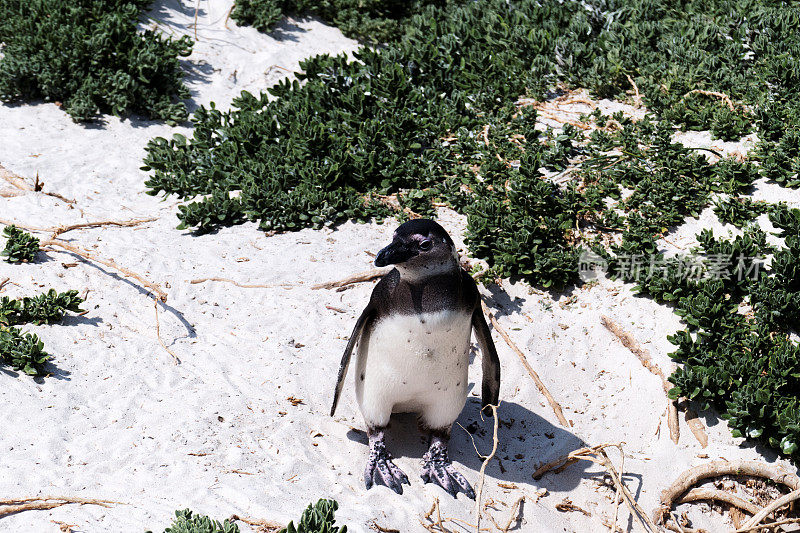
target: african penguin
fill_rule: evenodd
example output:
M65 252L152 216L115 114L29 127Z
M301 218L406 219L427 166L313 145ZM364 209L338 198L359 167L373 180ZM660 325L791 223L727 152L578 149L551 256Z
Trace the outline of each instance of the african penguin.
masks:
M417 219L402 224L395 232L392 243L381 250L375 260L376 266L396 265L374 288L369 302L357 321L343 355L331 411L333 417L341 393L353 349L358 344L356 366L356 397L367 428L370 446L370 455L364 474L367 490L378 482L402 495L402 483L409 483L407 476L394 464L384 442L384 433L392 413L411 412L419 414L420 427L429 434L429 449L423 456L421 477L425 483L434 482L455 497L461 491L474 500L474 491L466 479L452 467L447 450L451 427L465 405L468 389L468 370L471 332L473 328L482 354L482 406L498 404L501 365L482 311L476 283L460 266L453 241L440 225L431 220Z

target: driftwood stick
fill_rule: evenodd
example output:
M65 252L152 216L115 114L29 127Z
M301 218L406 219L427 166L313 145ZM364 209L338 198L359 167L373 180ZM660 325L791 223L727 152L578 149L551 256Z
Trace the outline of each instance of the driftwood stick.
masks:
M759 524L752 527L746 528L742 528L738 529L733 533L745 533L751 531L761 530L762 529L769 530L778 526L788 524L800 523L800 518L788 518L765 524Z
M721 92L703 90L699 89L696 89L688 92L684 95L684 99L685 98L692 94L701 94L706 96L719 98L728 106L731 111L735 110L734 104L730 97L726 94Z
M495 330L498 332L508 345L516 354L534 381L541 394L544 395L562 426L569 428L571 426L564 415L560 404L556 401L538 375L529 363L525 355L516 345L511 339L507 333L500 325L494 316L489 310L485 302L482 301L482 307L484 312L489 318Z
M488 464L495 455L499 444L498 435L499 424L498 411L498 407L495 405L489 405L492 411L493 419L494 423L493 428L493 448L488 456L480 456L483 460L479 473L479 478L477 494L475 502L476 526L476 531L480 532L481 510L481 503L482 495L485 479L485 470Z
M370 281L383 276L389 272L392 269L388 267L386 268L377 268L352 275L337 281L327 282L314 285L310 288L314 290L338 288L357 283Z
M91 228L105 226L128 227L136 226L147 222L151 222L157 220L157 217L148 217L150 218L135 219L124 221L111 220L90 222L67 225L63 225L45 230L53 232L52 238L56 238L61 234L77 229Z
M76 204L76 200L70 200L59 194L51 192L45 192L42 190L43 184L39 180L38 172L37 174L34 186L29 185L23 178L9 171L0 164L0 178L4 180L13 186L23 194L29 192L35 192L56 198L70 204Z
M157 220L156 217L145 218L122 221L110 220L80 223L68 225L63 225L43 228L28 226L13 222L0 219L0 224L9 225L14 225L27 231L47 233L52 233L51 238L56 238L61 234L77 229L91 228L105 226L130 227Z
M661 492L660 504L653 513L653 522L658 523L663 522L664 517L669 511L676 500L698 482L703 479L725 475L746 475L768 479L778 484L784 485L795 491L800 490L800 477L792 473L784 471L777 465L771 465L755 461L747 461L743 460L725 461L720 460L711 462L688 469L677 478L670 487Z
M652 359L648 351L642 347L631 334L625 331L607 316L601 315L601 322L603 326L618 338L623 345L637 357L642 365L649 371L661 379L663 389L667 394L672 387L667 380L665 375L661 369ZM670 437L673 442L677 444L679 440L680 433L677 409L677 402L673 400L668 400L668 424L670 432ZM707 438L702 430L702 423L694 415L695 425L692 429L693 433L699 440L704 449L707 445ZM705 438L703 442L698 436L698 429L697 424L700 424L700 432Z
M274 288L278 287L289 288L297 286L295 285L286 283L280 284L244 284L231 279L225 278L213 277L211 278L204 278L192 280L189 282L192 284L197 284L209 281L222 282L230 283L238 287L245 288Z
M703 448L707 447L708 442L708 438L703 425L695 411L687 408L685 414L685 420L693 434Z
M119 265L111 259L103 259L85 250L76 247L57 239L51 239L40 242L40 248L51 247L58 247L83 258L104 265L121 273L127 277L135 279L139 284L155 293L161 302L166 302L168 296L158 285L145 279L140 275L126 268Z
M755 514L750 521L745 524L743 528L745 530L753 529L768 515L783 506L795 501L800 500L800 489L796 489L791 492L775 500L767 506Z
M677 401L672 400L668 400L668 405L667 409L668 417L668 424L671 440L676 444L678 443L680 435L680 430L677 405Z
M608 456L603 448L598 451L596 456L599 460L595 461L607 470L616 486L621 492L623 496L623 500L628 508L631 516L637 518L642 527L645 532L657 533L659 528L652 522L647 514L638 503L633 495L625 485L622 479L623 471L621 474L617 472ZM621 443L616 445L622 454L623 453Z
M162 339L160 332L160 322L159 318L158 309L159 301L154 298L154 302L156 323L156 332L158 340L161 345L166 352L171 355L174 360L175 364L180 364L180 360L174 352L168 348Z
M616 446L618 444L606 443L590 447L584 447L550 461L540 466L532 475L533 479L538 480L546 473L557 468L563 467L595 454L600 450L606 447Z
M0 500L0 517L30 510L46 510L51 509L68 504L78 504L83 505L88 504L106 507L110 507L110 504L121 504L121 502L107 500L73 497L32 497L34 498L11 499Z
M230 521L240 521L252 526L256 526L260 528L259 531L264 531L264 533L268 531L276 531L286 526L275 523L277 522L270 521L263 519L257 519L244 516L240 516L235 514L230 517Z
M721 490L705 488L693 488L683 495L676 503L677 504L706 500L720 501L739 508L754 516L762 508L734 494Z
M620 487L617 487L617 490L615 491L614 508L612 524L610 527L611 532L615 533L617 528L617 523L619 507L621 496L621 492ZM624 466L625 456L620 446L621 460L620 471L624 474Z
M512 507L510 512L508 520L505 525L501 530L502 533L508 533L512 523L517 516L517 511L521 504L525 500L525 496L520 496L515 502Z

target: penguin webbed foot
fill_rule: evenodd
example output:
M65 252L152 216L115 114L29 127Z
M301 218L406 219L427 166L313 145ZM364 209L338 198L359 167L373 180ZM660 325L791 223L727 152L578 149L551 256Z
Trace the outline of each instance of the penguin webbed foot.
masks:
M423 456L422 472L421 477L424 483L435 483L441 487L452 496L456 498L459 492L463 492L468 497L474 500L476 496L474 491L467 479L459 472L453 466L448 456L446 444L440 440L434 440L429 449Z
M375 484L382 484L399 494L403 493L402 484L410 484L409 480L405 473L394 464L391 456L387 450L383 441L379 440L372 443L369 459L364 474L365 485L368 490Z

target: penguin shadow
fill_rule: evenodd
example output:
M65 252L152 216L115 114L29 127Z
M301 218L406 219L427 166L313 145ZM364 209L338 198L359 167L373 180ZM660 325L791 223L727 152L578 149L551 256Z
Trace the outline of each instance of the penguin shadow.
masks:
M582 440L566 429L552 424L527 408L515 402L501 401L499 408L498 447L494 457L487 466L485 474L502 482L533 484L538 487L544 486L554 490L570 490L578 485L584 477L584 472L591 464L587 461L581 461L571 466L557 476L545 476L537 482L532 476L538 467L545 463L586 445ZM481 403L479 398L469 397L461 414L453 425L449 447L449 456L463 474L473 481L483 462L478 453L485 456L491 453L493 445L493 417L480 413ZM427 435L419 430L416 414L393 414L386 435L387 448L393 456L421 459L428 446ZM366 432L351 429L346 436L351 440L368 445ZM410 477L418 472L405 472Z

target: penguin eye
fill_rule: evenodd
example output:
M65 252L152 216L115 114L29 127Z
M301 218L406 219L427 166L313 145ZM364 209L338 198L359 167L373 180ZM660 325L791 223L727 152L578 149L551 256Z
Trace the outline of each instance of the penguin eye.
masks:
M430 240L422 240L419 245L419 249L423 251L427 251L431 249L432 247L432 241Z

